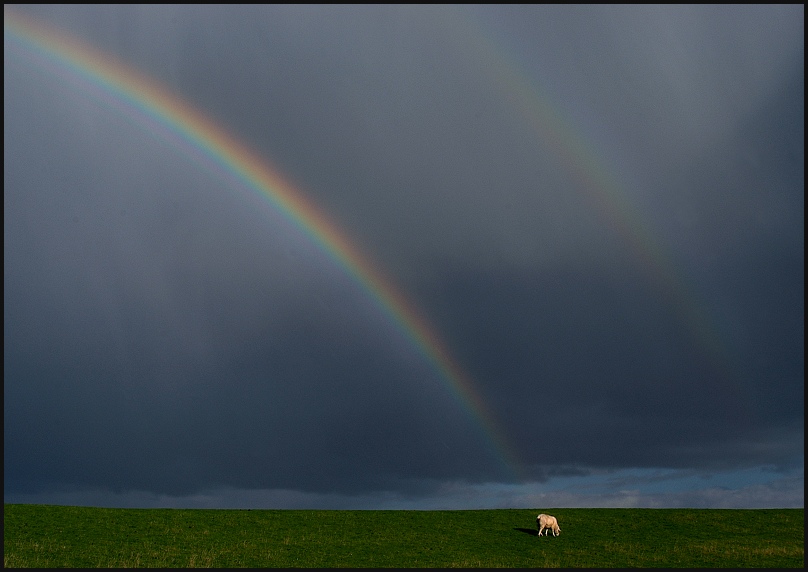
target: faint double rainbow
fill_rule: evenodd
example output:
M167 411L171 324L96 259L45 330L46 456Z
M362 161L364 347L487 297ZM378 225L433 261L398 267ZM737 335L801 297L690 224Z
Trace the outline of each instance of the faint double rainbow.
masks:
M581 193L609 227L618 234L648 278L651 286L662 296L709 367L711 379L704 381L713 385L743 414L750 414L751 395L745 385L738 382L743 376L731 358L731 349L722 336L713 314L688 276L686 269L679 263L629 197L628 186L609 162L604 159L606 154L594 146L581 128L575 127L563 111L563 107L549 95L540 82L520 64L520 58L507 49L508 42L471 7L451 7L445 9L442 22L466 56L470 66L479 71L496 90L509 110L524 120L542 146L561 162L575 183L575 191Z
M4 7L4 37L41 66L81 82L89 89L101 90L106 98L114 98L116 107L125 106L128 114L144 127L157 123L178 144L191 148L191 154L201 156L260 195L342 268L373 301L395 327L435 369L454 395L481 428L484 436L509 478L520 477L521 467L511 446L472 380L455 359L422 313L370 261L352 241L313 203L264 158L259 156L194 107L153 80L100 51L44 23Z

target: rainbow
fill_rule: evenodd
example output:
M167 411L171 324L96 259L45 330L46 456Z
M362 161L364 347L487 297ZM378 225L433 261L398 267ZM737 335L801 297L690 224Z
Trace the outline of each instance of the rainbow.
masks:
M628 192L628 186L604 160L603 155L563 113L563 108L520 63L520 59L506 48L507 42L499 37L471 10L450 7L443 21L476 69L486 70L489 82L498 89L504 103L530 126L540 144L558 159L575 182L574 190L586 198L609 228L619 236L646 275L650 283L667 303L709 366L711 379L703 381L713 384L744 415L751 415L751 394L743 383L738 383L744 376L735 365L730 347L722 337L716 319L687 276L687 271L683 268L649 225L642 213L633 203Z
M511 478L519 478L521 467L512 448L472 380L451 354L422 313L393 285L325 214L263 157L259 156L198 110L151 79L107 55L54 28L20 13L4 8L4 34L6 41L42 66L68 76L114 100L142 126L157 125L177 144L189 147L192 155L201 156L261 195L272 207L281 213L346 272L439 374L458 400L481 427L488 444Z

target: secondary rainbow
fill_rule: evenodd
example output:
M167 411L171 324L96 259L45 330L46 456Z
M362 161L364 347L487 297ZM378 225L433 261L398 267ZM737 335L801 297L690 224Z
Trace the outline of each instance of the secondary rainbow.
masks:
M401 333L412 342L419 352L439 373L442 379L480 426L490 446L510 476L515 477L522 472L514 452L471 379L453 357L422 313L392 284L324 213L262 157L252 151L209 118L153 80L105 54L62 32L29 17L4 8L4 36L28 53L58 70L101 90L132 111L137 122L158 124L193 150L193 154L202 156L258 192L276 209L281 212L353 278L358 286L366 292Z
M571 189L584 195L612 230L618 233L648 277L651 284L667 302L711 368L713 383L727 399L733 400L740 414L750 414L751 396L743 384L735 383L743 376L731 356L731 349L722 337L711 311L688 279L687 273L653 231L647 220L629 197L626 184L604 158L607 154L599 151L588 139L563 113L563 107L553 100L539 82L519 63L520 58L506 48L507 43L469 9L452 9L444 19L474 66L487 72L489 81L499 89L508 107L526 121L542 145L566 166L567 171L576 183Z

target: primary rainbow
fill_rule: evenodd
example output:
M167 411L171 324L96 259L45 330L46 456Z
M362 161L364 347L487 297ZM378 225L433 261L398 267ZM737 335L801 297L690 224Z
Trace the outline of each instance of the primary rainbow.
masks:
M471 379L452 356L430 324L412 303L384 277L334 223L263 158L252 151L196 109L152 80L109 56L64 33L20 13L4 8L4 35L37 60L81 80L133 111L138 122L158 124L185 145L259 193L350 275L373 300L395 326L439 373L452 392L481 426L486 439L510 476L518 476L522 470L509 444Z

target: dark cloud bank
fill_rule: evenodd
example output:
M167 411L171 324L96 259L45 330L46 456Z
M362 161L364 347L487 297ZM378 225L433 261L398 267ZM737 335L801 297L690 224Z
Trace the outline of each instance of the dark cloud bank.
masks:
M134 505L471 508L490 506L803 506L804 381L804 80L803 7L621 8L214 7L115 7L32 7L25 10L158 79L269 159L338 223L423 312L470 376L521 464L516 482L463 402L346 272L252 191L202 166L132 119L46 72L6 38L4 80L4 492L7 501ZM588 158L547 141L509 101L515 87L496 83L495 63L520 72L526 85L545 92L573 138L592 149ZM621 182L610 211L596 200L610 195L576 171L591 169L597 160ZM695 479L693 486L649 488L644 471L659 471L661 483ZM739 475L736 482L709 480L716 474ZM575 489L575 478L601 485ZM618 213L629 204L637 216Z

